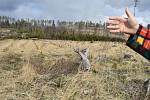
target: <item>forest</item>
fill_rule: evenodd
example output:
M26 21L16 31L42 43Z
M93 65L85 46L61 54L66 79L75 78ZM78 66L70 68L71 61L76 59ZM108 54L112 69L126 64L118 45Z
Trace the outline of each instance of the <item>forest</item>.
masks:
M84 41L115 41L124 42L124 35L120 34L112 34L106 29L107 23L100 21L101 22L83 21L68 21L52 20L48 20L30 19L29 18L23 19L17 19L6 16L0 16L0 27L3 31L3 28L5 31L0 32L0 35L1 39L11 38L16 39L26 39L33 38L42 39L61 40L65 40ZM8 30L5 30L6 29Z

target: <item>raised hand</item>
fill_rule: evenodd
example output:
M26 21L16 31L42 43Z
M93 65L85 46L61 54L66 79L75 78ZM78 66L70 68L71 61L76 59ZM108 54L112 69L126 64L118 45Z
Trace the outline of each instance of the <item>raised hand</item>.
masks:
M128 9L127 7L125 11L127 13L125 14L129 17L128 18L124 18L119 16L109 17L109 21L107 23L110 25L106 27L111 30L110 31L110 32L115 33L123 32L129 34L135 34L137 31L139 27L138 21L137 23L135 16L134 18L134 16Z

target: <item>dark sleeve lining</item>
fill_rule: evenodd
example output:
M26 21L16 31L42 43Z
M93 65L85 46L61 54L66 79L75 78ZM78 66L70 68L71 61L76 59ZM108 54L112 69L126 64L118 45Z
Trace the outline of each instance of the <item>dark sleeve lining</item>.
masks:
M143 26L139 24L139 27L136 33L138 35L139 35L143 27Z

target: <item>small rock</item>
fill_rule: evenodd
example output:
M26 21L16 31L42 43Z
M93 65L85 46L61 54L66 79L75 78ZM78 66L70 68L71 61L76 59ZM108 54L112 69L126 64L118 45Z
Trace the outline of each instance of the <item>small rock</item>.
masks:
M86 89L84 90L83 91L84 95L87 95L92 93L92 90L90 89Z
M134 56L129 54L124 54L124 57L122 58L126 59L130 59Z

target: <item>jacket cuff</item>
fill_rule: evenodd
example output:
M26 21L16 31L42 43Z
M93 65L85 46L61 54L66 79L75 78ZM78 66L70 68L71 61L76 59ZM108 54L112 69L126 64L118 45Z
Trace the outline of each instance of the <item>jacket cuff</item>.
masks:
M139 25L139 27L136 33L136 35L140 35L141 37L146 38L148 31L148 30L141 25Z

